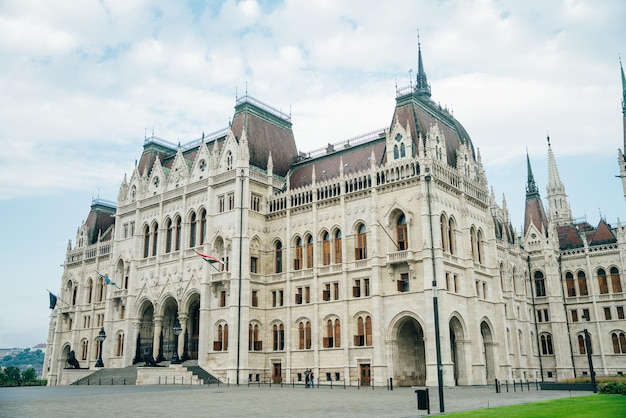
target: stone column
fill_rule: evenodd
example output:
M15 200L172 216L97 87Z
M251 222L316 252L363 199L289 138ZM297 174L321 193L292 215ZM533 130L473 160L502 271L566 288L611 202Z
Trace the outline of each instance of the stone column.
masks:
M135 352L132 364L135 364L143 360L142 355L140 351L140 336L139 338L140 332L141 322L140 320L137 320L133 321L133 334L132 338L134 339L136 345L135 348Z
M185 344L187 342L185 337L187 330L187 326L188 314L178 312L178 320L180 324L181 328L181 332L177 340L177 349L181 359L181 361L185 361L189 359L187 347Z
M158 357L160 345L160 339L162 328L163 320L163 316L155 316L153 323L154 324L153 329L154 330L153 335L153 356L155 359Z

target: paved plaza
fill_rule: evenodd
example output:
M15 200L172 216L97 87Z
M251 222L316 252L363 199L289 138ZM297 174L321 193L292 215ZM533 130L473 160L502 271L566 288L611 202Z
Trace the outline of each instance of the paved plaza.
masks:
M360 388L324 387L312 389L279 385L245 386L168 386L75 386L0 388L0 417L114 417L118 416L149 417L161 416L180 417L218 416L223 417L312 417L316 418L373 416L380 417L417 417L426 415L426 411L418 411L414 388L396 388L392 391L382 388ZM546 391L528 390L496 394L493 387L458 387L444 389L445 412L449 412L493 407L590 394L590 392ZM431 416L439 413L437 388L430 388Z

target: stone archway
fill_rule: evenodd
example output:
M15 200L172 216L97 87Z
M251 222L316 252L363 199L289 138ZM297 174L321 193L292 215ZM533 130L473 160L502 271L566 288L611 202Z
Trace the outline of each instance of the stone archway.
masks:
M170 297L163 302L163 315L162 330L163 340L161 353L166 361L172 358L175 349L178 350L177 343L178 338L173 331L174 326L178 320L178 303L174 298ZM183 353L177 352L180 356Z
M136 350L136 355L135 362L144 361L145 358L153 355L154 331L154 308L151 302L147 302L144 306L140 316L139 333L138 331L137 342L138 346Z
M200 299L199 297L190 304L186 330L188 334L187 350L190 359L198 360L198 358L200 331Z
M457 317L452 317L449 322L450 340L451 359L453 364L453 376L455 385L463 384L467 382L466 373L464 346L464 333L462 325Z
M425 385L426 377L426 366L424 336L423 329L416 319L407 317L398 322L396 339L397 343L397 348L394 361L395 379L399 386L421 386Z
M494 350L493 348L494 344L492 332L490 327L486 321L482 321L480 326L481 330L481 334L483 342L483 352L485 364L485 371L486 381L488 384L493 382L495 378Z

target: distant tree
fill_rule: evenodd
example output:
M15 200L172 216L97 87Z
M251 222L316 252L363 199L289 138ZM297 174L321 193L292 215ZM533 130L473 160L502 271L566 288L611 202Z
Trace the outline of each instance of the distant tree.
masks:
M7 375L5 374L4 370L0 369L0 385L3 385L7 383L8 379Z
M22 379L24 381L30 382L33 381L37 380L37 374L36 370L32 367L29 367L29 368L25 370L21 373Z
M20 371L18 367L14 366L9 366L5 369L5 373L8 381L16 381L20 379Z

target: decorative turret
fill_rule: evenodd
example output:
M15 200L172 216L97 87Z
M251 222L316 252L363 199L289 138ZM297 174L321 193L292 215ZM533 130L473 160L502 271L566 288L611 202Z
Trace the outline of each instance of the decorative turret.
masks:
M549 136L547 136L548 148L548 177L547 194L550 220L558 226L570 224L572 221L572 216L571 211L563 183L560 178L553 151L552 150Z

